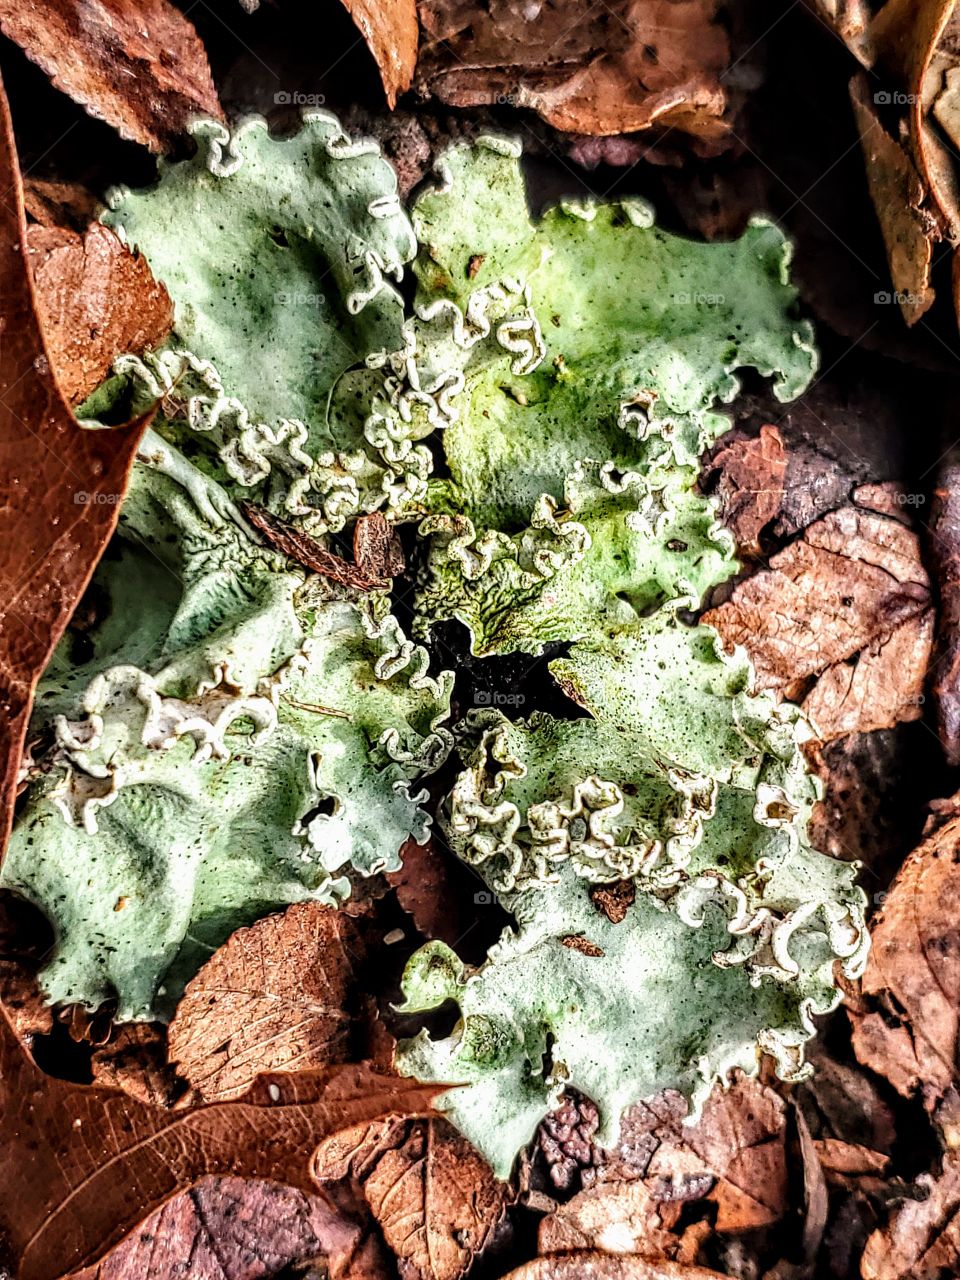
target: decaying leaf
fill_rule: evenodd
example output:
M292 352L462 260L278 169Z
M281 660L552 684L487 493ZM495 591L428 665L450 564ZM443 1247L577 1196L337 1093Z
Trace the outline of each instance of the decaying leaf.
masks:
M416 65L419 35L416 0L344 0L347 9L371 51L379 69L388 104L391 109L396 105L397 96L411 86Z
M729 41L719 17L716 0L621 0L598 6L583 0L525 5L499 0L485 7L472 0L420 0L419 13L425 39L417 69L418 90L458 106L503 103L532 108L558 129L590 135L607 135L643 130L656 124L686 133L719 150L729 137L728 94L720 78L729 58Z
M634 1255L616 1255L594 1252L575 1252L541 1257L509 1273L503 1280L729 1280L718 1272L702 1267L666 1260L645 1259Z
M248 501L240 501L239 508L243 515L271 547L279 551L289 559L312 572L320 574L339 584L358 591L382 590L389 585L388 580L373 578L358 565L328 551L312 537L297 530L294 525L278 517L265 508Z
M361 1227L335 1212L318 1196L268 1181L221 1176L201 1179L190 1191L181 1193L146 1218L102 1262L73 1273L70 1280L177 1280L187 1276L192 1280L268 1280L291 1264L324 1259L331 1275L336 1280L360 1243Z
M22 194L8 106L0 85L0 185L7 194L0 209L0 377L6 389L0 403L0 473L4 478L4 501L0 510L0 626L3 635L0 669L0 851L5 847L10 827L22 749L35 688L116 524L120 502L145 421L105 432L80 429L59 386L44 340L29 269Z
M149 1106L116 1089L76 1085L44 1075L24 1053L5 1015L0 1012L0 1105L8 1126L0 1152L0 1182L8 1190L0 1203L1 1237L18 1280L57 1280L66 1269L93 1264L149 1214L208 1174L276 1180L309 1194L317 1189L309 1174L310 1157L322 1139L344 1127L392 1113L424 1113L437 1089L374 1072L365 1062L287 1075L264 1075L240 1100L173 1112Z
M729 601L705 613L703 621L716 627L727 645L742 644L752 657L758 688L775 690L800 701L823 740L916 719L922 714L924 682L933 638L934 616L928 575L922 564L917 536L900 519L851 505L829 513L807 529L802 537L771 558L769 567L736 586Z
M716 491L721 519L735 536L740 553L749 556L761 555L760 535L781 513L787 474L788 452L783 439L776 427L764 424L756 437L722 438L712 455L703 480L708 481L712 473L718 473Z
M488 1165L447 1121L394 1119L356 1126L327 1139L318 1149L314 1168L319 1179L357 1178L386 1242L400 1260L402 1274L410 1280L458 1280L484 1247L504 1213L509 1197L508 1188L494 1177Z
M949 763L955 767L960 761L960 464L954 449L950 449L939 465L930 519L931 540L930 545L938 582L940 602L937 643L937 661L933 668L933 695L935 699L939 737Z
M851 96L865 160L869 188L885 242L895 298L908 325L915 324L933 304L935 293L930 278L934 242L940 238L936 220L924 207L925 189L909 155L883 128L870 97L870 82L865 74L859 73L851 83Z
M866 1244L861 1262L862 1280L937 1280L960 1273L960 1158L955 1151L945 1155L941 1172L936 1176L921 1174L917 1181L917 1198L908 1200L892 1214L888 1224L871 1235Z
M904 1096L919 1094L928 1110L934 1111L948 1092L955 1088L960 1016L960 907L960 818L953 817L930 835L907 859L883 903L872 932L872 949L862 981L865 1009L852 1011L854 1048L860 1061L884 1077Z
M166 1028L156 1023L133 1022L111 1026L107 1041L95 1049L91 1059L91 1068L95 1084L120 1089L142 1102L155 1107L169 1107L176 1101L182 1102L183 1085L169 1063Z
M368 948L352 916L319 903L296 904L232 934L188 985L169 1029L169 1055L181 1074L208 1103L240 1096L263 1071L289 1071L320 1068L347 1061L350 1057L357 975Z
M65 397L76 405L105 379L116 356L129 352L142 353L145 348L156 346L166 337L173 324L172 304L164 286L153 279L145 260L125 247L111 230L94 222L82 236L71 230L37 226L28 227L28 242L40 321L46 347Z
M203 46L190 20L169 0L139 0L132 6L121 0L46 0L42 5L25 5L16 0L1 0L0 29L65 92L95 117L112 125L121 135L159 152L168 151L185 134L188 121L193 114L219 118L222 114Z

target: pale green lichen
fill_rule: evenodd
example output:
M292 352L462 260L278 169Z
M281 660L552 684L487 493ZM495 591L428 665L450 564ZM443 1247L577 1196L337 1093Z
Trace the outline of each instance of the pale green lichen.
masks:
M803 1044L813 1032L812 1016L836 1005L835 965L852 977L861 971L868 942L854 868L812 850L806 830L818 791L800 749L809 729L797 708L751 693L752 671L744 653L725 654L714 631L685 622L708 588L734 572L733 542L696 486L700 452L728 424L712 407L736 395L738 366L774 375L777 396L797 395L817 366L809 326L796 318L784 238L762 219L731 244L696 245L656 229L645 207L592 203L562 206L535 222L528 216L516 154L498 144L454 150L444 161L444 187L417 203L419 306L471 306L472 295L505 274L542 337L543 359L520 374L489 341L460 366L442 442L451 479L432 483L421 532L429 544L418 600L423 635L438 620L456 618L469 626L474 653L536 652L549 642L573 642L568 655L549 664L558 685L591 717L564 721L540 714L515 724L496 711L472 712L460 727L463 768L442 810L443 827L454 851L477 871L515 919L478 969L468 970L446 946L433 942L412 957L403 979L404 1012L426 1011L452 998L462 1015L452 1035L435 1041L424 1032L400 1047L399 1068L422 1078L463 1082L438 1103L502 1175L567 1086L597 1102L604 1142L615 1138L623 1108L664 1088L682 1089L696 1106L734 1067L754 1072L765 1049L786 1079L804 1074ZM617 881L632 905L616 924L592 894Z

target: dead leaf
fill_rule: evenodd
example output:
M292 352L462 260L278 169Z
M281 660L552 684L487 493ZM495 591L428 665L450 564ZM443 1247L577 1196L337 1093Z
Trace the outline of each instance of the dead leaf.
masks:
M100 204L92 192L77 182L59 181L24 175L23 182L25 210L29 218L44 227L68 228L80 232L85 231L96 218Z
M398 94L408 89L412 83L417 60L419 33L416 0L342 0L367 44L377 64L390 110L395 107Z
M183 1280L266 1280L292 1264L324 1257L332 1275L338 1277L360 1243L361 1228L327 1206L320 1197L267 1181L226 1177L203 1178L190 1191L179 1194L148 1217L100 1263L72 1274L69 1280Z
M94 222L83 236L66 229L31 226L28 230L28 243L41 326L47 350L64 394L74 404L78 404L104 380L118 354L129 352L138 353L159 343L173 327L173 307L164 285L154 280L144 258L132 253L109 228Z
M357 1126L328 1138L317 1150L315 1169L319 1179L357 1178L387 1244L399 1258L403 1275L411 1280L459 1280L486 1244L505 1211L509 1196L508 1185L497 1180L484 1160L450 1124L442 1119L409 1121L398 1119Z
M830 513L806 529L804 536L771 558L769 567L736 586L729 601L705 613L703 621L716 627L727 645L743 644L755 665L757 688L774 690L800 702L824 740L916 719L922 714L923 688L932 642L934 619L929 579L921 560L917 536L898 519L848 505Z
M948 761L953 767L960 763L960 459L952 447L939 466L930 517L930 547L936 569L940 598L940 611L937 642L938 660L934 666L932 690L936 706L938 734Z
M366 958L366 943L353 917L320 903L304 902L235 932L211 957L187 987L169 1029L169 1058L206 1102L224 1101L241 1095L261 1072L314 1069L347 1061L351 1056L351 1004L356 995L358 970Z
M787 452L784 441L776 427L764 424L756 438L732 434L721 439L720 446L711 456L704 474L704 483L709 484L712 476L716 476L715 494L719 503L718 516L735 536L740 554L757 557L762 552L760 535L779 516L783 503L787 470Z
M264 538L270 546L280 551L290 559L313 572L320 574L344 586L360 591L382 590L390 586L389 580L372 578L357 565L327 550L312 537L299 531L295 526L272 514L268 509L250 501L240 501L239 506L244 517Z
M390 579L404 572L405 560L399 537L395 529L379 511L371 514L358 516L354 526L353 539L353 549L354 559L360 571L372 579Z
M689 134L720 151L730 136L729 101L720 77L729 60L729 39L719 19L717 0L618 0L598 6L587 0L550 0L537 4L523 4L513 0L493 0L486 6L471 0L420 0L419 13L424 36L416 77L419 91L456 107L501 104L532 108L557 129L589 135L607 135L645 130L656 124Z
M44 0L43 4L24 4L17 0L0 0L0 29L65 92L95 118L105 120L123 136L159 152L167 151L184 135L190 116L223 117L203 46L187 16L167 0L138 0L133 6L124 0Z
M883 128L871 99L871 83L863 72L851 81L850 91L866 167L868 185L885 243L895 298L908 325L913 325L929 310L936 296L930 278L934 242L940 238L936 221L925 207L926 191L909 155ZM883 301L887 298L881 293L876 300Z
M885 1078L906 1098L918 1094L931 1112L955 1085L960 1017L960 818L954 818L933 832L907 859L884 901L872 929L872 947L861 985L864 1008L849 1010L853 1026L853 1044L859 1061Z
M94 1081L97 1085L120 1089L142 1102L155 1107L170 1107L184 1090L168 1061L166 1028L156 1023L126 1023L112 1028L108 1041L93 1052L91 1063Z
M0 84L0 186L10 195L0 203L0 378L7 389L0 403L0 473L4 478L4 501L0 510L0 628L4 640L0 652L0 756L2 760L2 814L0 818L0 851L9 834L22 750L35 687L115 527L122 495L146 419L123 428L93 431L79 428L56 380L44 341L26 255L27 239L15 146L5 95Z
M485 954L488 934L493 938L506 918L495 899L480 879L444 845L442 836L434 824L426 843L419 844L411 838L400 848L401 868L386 875L402 908L411 916L417 928L425 937L438 939L459 950L461 954L471 960L476 952L477 962ZM475 929L478 913L490 917L487 929Z
M867 1241L861 1262L862 1280L937 1280L960 1273L960 1156L949 1152L944 1159L942 1171L936 1179L923 1173L917 1180L917 1191L924 1197L908 1201L895 1213L887 1226L874 1232Z
M661 1204L655 1201L647 1185L641 1181L617 1183L603 1183L579 1193L541 1221L538 1237L540 1253L565 1253L583 1249L615 1254L635 1254L650 1258L676 1258L681 1241L672 1232L677 1223L682 1205L678 1202Z
M165 1111L144 1104L119 1090L74 1084L44 1075L24 1053L5 1014L0 1011L0 1110L5 1118L4 1142L0 1145L0 1183L6 1190L0 1202L0 1239L19 1280L56 1280L68 1269L92 1265L148 1215L209 1174L274 1180L311 1195L317 1189L309 1174L310 1156L322 1140L339 1129L390 1114L425 1113L438 1088L373 1071L366 1062L291 1074L263 1075L241 1099L180 1111Z
M668 1260L652 1260L630 1255L621 1256L591 1252L579 1252L541 1257L504 1276L501 1280L729 1280L720 1273L700 1266L689 1266Z

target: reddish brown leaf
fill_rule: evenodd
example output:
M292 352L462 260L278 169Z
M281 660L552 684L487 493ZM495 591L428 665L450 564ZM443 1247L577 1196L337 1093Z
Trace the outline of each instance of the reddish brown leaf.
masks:
M897 518L850 505L830 513L770 560L769 568L737 585L729 601L704 614L704 621L716 627L727 645L743 644L754 662L757 688L775 690L801 702L824 740L916 719L922 714L923 689L932 641L934 619L928 575L922 564L917 536Z
M936 704L938 730L942 746L951 765L960 764L960 462L955 448L950 448L942 462L938 473L930 520L931 548L940 590L940 614L938 626L938 660L934 668L933 693Z
M64 394L74 405L80 402L103 381L117 355L157 345L173 326L173 306L164 286L153 279L145 260L125 247L111 230L96 222L82 236L70 230L33 226L28 229L28 242L40 321L47 350Z
M220 1177L202 1179L191 1191L179 1194L150 1216L100 1263L72 1274L71 1280L226 1280L266 1280L289 1265L325 1257L332 1275L339 1276L359 1244L360 1228L327 1206L319 1196L260 1180Z
M612 1254L589 1252L578 1252L541 1257L504 1276L501 1280L729 1280L720 1273L700 1266L689 1266L678 1262L640 1258L634 1255L617 1256Z
M23 182L25 208L29 218L44 227L68 228L83 232L97 217L99 202L90 190L78 183L41 179L24 175Z
M477 877L442 844L442 838L434 826L426 843L420 844L411 838L403 846L400 852L402 863L400 871L388 873L386 878L394 889L400 905L412 918L417 928L425 937L439 939L454 947L462 946L477 920L478 910L487 913L499 913L494 898Z
M388 104L391 109L395 106L398 94L409 88L412 82L417 61L419 34L416 0L343 0L347 9L371 51L379 69Z
M757 437L734 437L719 448L711 457L705 480L714 472L718 472L717 493L720 520L734 533L740 552L753 557L761 553L760 534L781 512L787 468L787 454L783 439L775 427L763 424Z
M55 378L43 339L27 259L23 202L9 111L0 85L0 185L9 195L0 204L0 425L0 474L4 479L4 499L0 513L0 755L1 782L0 849L6 847L23 744L35 686L116 524L120 502L145 421L123 428L99 431L83 430L76 423Z
M389 587L389 580L372 578L357 565L326 550L314 538L302 533L291 524L275 516L265 508L249 501L241 501L239 505L244 516L263 536L269 544L297 563L342 585L361 591L380 590Z
M309 1173L310 1156L322 1140L342 1128L390 1114L425 1113L437 1087L376 1073L366 1062L298 1073L262 1076L240 1100L171 1112L145 1105L119 1090L72 1084L44 1075L23 1052L5 1015L0 1015L0 1108L7 1128L0 1149L0 1237L19 1280L57 1280L67 1269L91 1265L153 1211L209 1174L277 1180L308 1194L316 1189Z
M918 1093L931 1112L955 1086L960 1018L960 818L954 817L930 835L908 858L887 895L872 929L872 948L862 982L863 1008L851 1010L854 1047L859 1061L886 1078L904 1097Z
M458 107L502 103L531 108L558 129L590 135L607 135L644 130L656 124L682 131L720 147L729 135L728 98L720 77L729 59L729 40L718 18L717 0L619 0L599 6L587 0L524 5L498 0L483 6L474 0L420 0L419 13L426 40L416 69L419 90Z
M955 1151L946 1155L940 1175L934 1178L924 1174L917 1181L917 1190L921 1198L909 1200L893 1214L888 1225L870 1235L861 1262L862 1280L935 1280L960 1273L960 1158Z
M404 554L397 533L382 514L378 512L368 515L361 515L354 524L353 541L354 559L359 569L371 579L388 579L403 573L405 566Z
M134 5L122 0L46 0L41 4L25 4L18 0L0 0L0 29L65 92L94 117L108 122L123 136L159 152L166 151L183 135L189 118L194 114L222 118L222 112L212 80L206 53L192 24L181 10L167 0L138 0Z
M208 1103L242 1095L260 1072L311 1069L344 1062L350 1055L351 1023L350 1002L355 993L358 966L365 960L366 944L354 918L320 903L301 903L235 932L189 983L169 1029L169 1058Z
M112 1028L109 1039L94 1052L91 1063L95 1084L118 1088L147 1104L157 1107L169 1107L183 1090L168 1062L166 1028L156 1023L126 1023Z
M508 1200L508 1186L495 1178L488 1165L461 1135L444 1119L408 1121L400 1119L357 1126L336 1135L321 1144L316 1156L316 1172L321 1179L357 1178L389 1247L399 1257L404 1276L412 1280L458 1280L483 1248L503 1214Z

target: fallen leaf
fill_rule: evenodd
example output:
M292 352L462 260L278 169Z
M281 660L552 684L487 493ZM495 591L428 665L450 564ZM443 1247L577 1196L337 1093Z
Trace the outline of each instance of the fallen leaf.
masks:
M909 1200L893 1214L887 1226L874 1232L867 1241L861 1261L862 1280L938 1280L942 1277L957 1275L960 1270L960 1156L949 1152L944 1159L942 1172L935 1178L923 1173L917 1180L917 1190L923 1198Z
M890 1162L889 1156L858 1144L845 1143L837 1139L814 1140L813 1145L822 1168L828 1176L832 1174L853 1175L882 1173Z
M390 579L404 572L405 560L402 547L396 531L379 511L371 514L358 516L354 526L353 539L353 549L354 559L360 571L372 579Z
M82 236L67 229L30 226L27 237L40 322L46 347L65 397L77 405L104 380L118 354L128 352L138 353L159 343L173 327L173 306L165 287L153 279L145 259L132 253L109 228L94 222Z
M956 816L935 831L908 857L881 906L872 931L872 947L861 985L864 1008L848 1010L853 1024L853 1045L859 1061L888 1080L906 1098L918 1094L931 1112L954 1086L960 1023L960 818Z
M704 470L704 483L709 486L712 477L716 477L714 492L717 498L719 519L734 533L741 555L758 556L762 553L761 534L780 515L784 497L787 468L787 450L783 439L776 427L764 424L756 437L734 435L723 438Z
M410 1280L459 1280L485 1245L505 1212L509 1196L508 1185L497 1180L484 1160L450 1124L442 1119L409 1121L398 1119L357 1126L331 1137L319 1146L314 1167L319 1179L357 1178L386 1242L399 1259L403 1275Z
M419 33L416 0L344 0L344 4L367 44L377 64L390 110L395 107L398 94L409 88L412 83L417 60Z
M24 175L23 184L25 209L28 217L41 226L73 229L82 233L96 219L100 203L89 189L76 182L42 179Z
M681 1240L671 1232L677 1223L682 1205L678 1202L661 1205L656 1202L646 1184L641 1181L618 1183L604 1183L579 1193L541 1221L537 1243L541 1253L566 1253L584 1249L615 1254L634 1254L657 1259L676 1258Z
M419 92L455 106L502 104L532 108L557 129L590 135L606 135L641 131L655 124L681 131L721 149L730 137L729 98L720 78L729 60L729 39L719 19L717 0L619 0L599 6L584 0L524 5L501 0L483 6L472 0L420 0L419 13L424 36L416 77Z
M4 478L4 500L0 514L0 632L4 638L0 652L0 738L2 814L0 818L0 851L8 839L25 734L36 683L80 598L116 524L121 499L146 419L123 428L95 431L80 429L58 385L44 341L26 254L27 237L15 146L5 94L0 84L0 185L9 195L0 208L0 378L6 389L0 404L0 473Z
M772 689L800 702L825 741L846 734L888 727L898 722L916 719L922 714L923 688L932 642L934 619L929 580L921 560L917 535L898 519L850 505L832 512L806 529L804 536L771 558L768 568L739 583L726 603L705 613L703 621L716 627L728 647L742 643L754 663L757 689Z
M801 1110L795 1107L793 1111L801 1155L803 1174L803 1223L802 1242L805 1261L812 1266L820 1250L828 1220L829 1208L829 1196L824 1173L818 1153Z
M272 514L268 509L248 501L240 501L239 507L246 520L263 536L267 543L295 562L342 585L360 591L381 590L389 586L389 580L372 578L357 565L327 550L314 538L301 532L293 525Z
M386 875L402 908L411 916L417 928L425 937L439 939L460 950L465 957L472 958L475 950L478 961L485 953L486 935L505 921L505 916L481 880L444 846L441 833L435 825L423 845L409 838L400 851L402 865L399 870ZM475 931L478 912L491 915L490 929Z
M191 22L170 0L138 0L134 6L122 0L44 0L43 4L26 5L17 0L0 0L0 29L65 92L95 118L104 120L125 137L160 153L169 150L184 134L191 115L223 118L204 49Z
M209 1174L274 1180L311 1195L317 1189L309 1174L310 1156L322 1140L339 1129L393 1113L425 1113L438 1087L377 1073L365 1062L291 1074L263 1075L241 1099L180 1111L166 1111L145 1105L120 1090L75 1084L44 1075L22 1049L5 1014L0 1011L0 1105L6 1125L0 1152L0 1184L6 1189L0 1205L0 1239L18 1280L56 1280L68 1269L92 1265L148 1215Z
M937 661L933 668L932 691L936 707L937 726L941 744L951 766L960 765L960 459L952 448L943 460L938 471L930 518L930 546L939 587L940 605L937 642Z
M228 1177L202 1178L190 1191L179 1194L145 1220L100 1263L73 1273L69 1280L179 1280L266 1280L292 1264L324 1257L332 1275L339 1276L360 1242L361 1228L327 1206L319 1196L266 1181Z
M316 902L303 902L235 932L188 985L169 1028L169 1057L180 1073L208 1103L239 1097L261 1072L314 1069L347 1061L351 1056L352 1025L351 1002L356 995L358 970L366 958L366 943L352 916Z
M629 1255L625 1256L592 1252L579 1252L541 1257L504 1276L501 1280L729 1280L720 1273L700 1266L690 1266L666 1260L651 1260Z
M170 1107L184 1090L167 1060L167 1029L158 1023L126 1023L112 1027L108 1041L94 1051L91 1061L94 1083L101 1086L121 1089L140 1101L155 1107Z
M883 128L871 99L871 84L865 73L860 73L851 81L851 97L865 161L868 185L883 236L896 300L908 325L914 325L932 306L935 296L930 280L934 242L941 237L936 222L925 206L926 191L910 156Z

